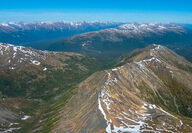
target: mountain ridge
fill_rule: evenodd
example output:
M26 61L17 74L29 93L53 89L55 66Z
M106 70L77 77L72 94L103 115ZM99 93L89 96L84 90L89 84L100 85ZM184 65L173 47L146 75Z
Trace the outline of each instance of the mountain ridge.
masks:
M68 102L61 112L60 118L62 117L59 123L54 127L52 132L98 132L96 133L105 132L182 132L191 132L191 106L192 82L191 80L192 74L185 71L179 68L175 65L169 63L163 54L167 55L172 61L180 57L163 46L157 45L151 45L140 54L134 56L132 61L118 67L96 73L91 76L80 84L76 94ZM190 67L192 64L183 58L179 58L180 62L186 62ZM176 56L176 58L172 58Z

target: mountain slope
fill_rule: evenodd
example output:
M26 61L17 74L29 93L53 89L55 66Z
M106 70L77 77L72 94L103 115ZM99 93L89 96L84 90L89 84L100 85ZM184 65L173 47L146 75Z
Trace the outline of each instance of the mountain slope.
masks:
M118 67L104 71L98 72L94 74L80 84L75 95L73 96L63 108L58 115L61 117L60 121L52 130L52 132L67 132L76 133L93 132L97 133L110 132L185 132L192 132L192 101L192 72L191 74L192 64L165 47L158 45L152 45L146 48L130 54L122 59Z
M150 23L148 24L125 24L120 26L116 28L112 28L98 31L94 32L90 32L70 37L58 42L53 43L48 49L58 51L67 51L78 52L102 58L104 55L106 58L113 57L111 58L117 57L122 54L129 52L137 48L143 48L149 44L160 44L165 45L182 54L184 50L182 47L190 47L192 43L191 37L192 33L190 29L182 25L174 24L156 24ZM191 55L190 51L185 50L187 54L186 53L186 57L191 57L187 55Z
M16 46L8 44L4 44L0 43L0 75L1 73L0 82L0 90L4 96L13 96L42 97L47 96L53 93L53 90L55 93L61 91L65 88L69 88L73 86L73 85L81 80L92 72L96 70L96 66L98 66L95 59L80 54L70 53L52 52L44 51L40 51L20 46Z
M92 73L98 70L100 66L96 59L81 54L65 52L52 52L36 50L31 48L20 46L15 46L10 44L0 43L0 109L0 132L14 132L25 133L30 131L32 127L36 125L41 117L45 117L48 118L52 111L49 109L57 103L62 100L62 104L72 95L71 91L82 81L88 76ZM58 106L53 110L57 111Z
M26 124L27 125L33 122L34 120L34 119L39 112L39 111L38 107L40 102L37 99L36 101L32 99L14 98L1 98L0 101L0 131L1 133L14 132L14 133L20 130L24 127L27 128Z

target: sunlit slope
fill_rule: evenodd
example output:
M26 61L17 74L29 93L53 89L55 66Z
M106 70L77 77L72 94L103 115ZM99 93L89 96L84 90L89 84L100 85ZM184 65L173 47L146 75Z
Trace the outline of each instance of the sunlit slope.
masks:
M104 71L98 72L94 74L80 84L75 95L71 98L60 113L60 121L52 130L52 132L69 132L74 133L83 132L95 132L99 133L108 132L166 132L192 132L191 122L192 112L192 76L191 72L192 64L165 47L158 45L152 45L144 49L138 51L126 56L121 59L120 64L115 68Z

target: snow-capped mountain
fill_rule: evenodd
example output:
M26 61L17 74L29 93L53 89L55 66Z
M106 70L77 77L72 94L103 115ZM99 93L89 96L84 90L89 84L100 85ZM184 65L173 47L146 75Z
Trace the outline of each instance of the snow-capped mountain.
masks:
M109 29L110 31L123 32L126 34L141 34L154 33L159 34L165 32L174 32L179 34L180 33L186 32L184 27L182 25L174 24L169 23L171 24L152 23L148 23L146 24L125 24L113 29Z
M0 23L0 31L3 32L12 32L16 31L31 30L54 30L68 30L73 29L73 30L77 29L79 30L84 29L88 27L97 29L97 28L99 29L103 27L109 27L113 25L118 25L118 23L108 22L75 22L67 22L63 21L55 22L48 22L44 21L46 22L41 21L43 22L35 22L31 23L21 22L14 22Z
M61 21L57 22L36 22L32 23L20 22L14 22L0 23L0 42L8 43L21 44L29 44L26 46L29 46L31 42L42 41L47 41L53 39L63 38L68 37L73 35L87 32L91 31L95 31L103 29L115 27L121 24L122 23L104 22L70 22Z

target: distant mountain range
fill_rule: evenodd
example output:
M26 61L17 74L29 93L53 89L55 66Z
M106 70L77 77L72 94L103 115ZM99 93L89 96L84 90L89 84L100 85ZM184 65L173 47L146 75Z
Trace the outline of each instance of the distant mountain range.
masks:
M112 58L117 57L122 54L129 52L137 48L142 48L148 45L153 43L160 44L164 45L179 53L188 59L192 60L192 53L188 50L192 48L192 30L184 25L172 24L158 24L150 23L148 24L126 24L119 26L115 28L111 28L93 32L90 32L78 35L73 36L59 41L54 43L49 46L48 50L63 51L69 51L78 52L94 56L101 57L105 55Z
M106 58L112 58L117 57L124 53L130 52L136 48L143 48L149 44L153 44L154 43L164 45L168 47L189 60L192 61L192 55L191 51L192 47L192 26L188 24L179 24L169 23L165 24L161 23L143 23L139 24L137 23L127 24L111 22L67 22L62 21L58 22L48 22L26 23L22 22L18 23L12 22L4 23L0 23L0 42L26 46L31 47L38 49L45 50L49 50L71 52L75 52L82 53L96 57L109 56Z
M0 42L7 43L11 43L20 45L35 46L34 42L35 43L41 42L43 41L47 42L62 38L65 38L73 35L91 31L95 31L103 29L115 27L121 24L122 23L104 22L69 22L61 21L59 22L36 22L32 23L18 22L14 22L0 23Z

